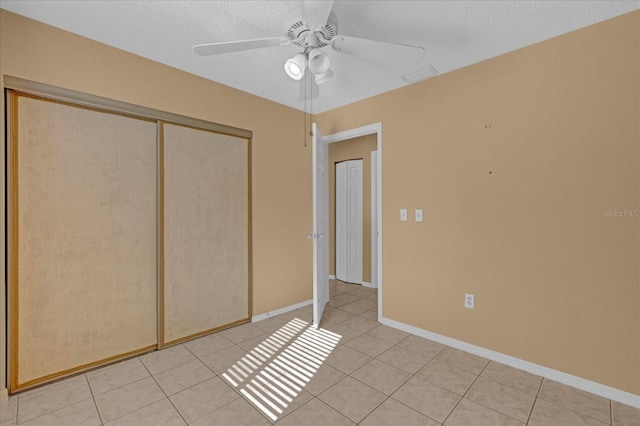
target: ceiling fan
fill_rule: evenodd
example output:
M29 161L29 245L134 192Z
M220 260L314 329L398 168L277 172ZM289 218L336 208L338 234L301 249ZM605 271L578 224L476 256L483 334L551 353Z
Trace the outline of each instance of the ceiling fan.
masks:
M205 56L294 44L300 48L300 52L288 59L283 67L290 78L300 81L300 100L312 99L318 96L318 85L323 84L335 75L330 67L330 58L322 49L330 45L333 51L379 62L404 63L408 61L422 59L424 52L423 47L391 43L338 35L338 19L332 11L334 0L303 0L301 6L292 9L285 18L286 36L257 39L194 45L193 49L196 54Z

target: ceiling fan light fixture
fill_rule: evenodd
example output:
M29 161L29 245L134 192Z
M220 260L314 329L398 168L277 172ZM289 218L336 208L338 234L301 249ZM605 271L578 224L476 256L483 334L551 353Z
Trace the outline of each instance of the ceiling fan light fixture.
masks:
M307 65L307 59L303 53L299 53L287 60L284 66L286 72L288 76L295 80L301 80L305 73L305 69Z
M320 85L324 83L330 79L334 76L334 73L329 68L325 73L319 74L315 74L315 80L316 84Z
M328 56L318 48L315 48L310 51L308 55L308 64L310 71L314 74L324 74L329 70L330 66L330 61Z

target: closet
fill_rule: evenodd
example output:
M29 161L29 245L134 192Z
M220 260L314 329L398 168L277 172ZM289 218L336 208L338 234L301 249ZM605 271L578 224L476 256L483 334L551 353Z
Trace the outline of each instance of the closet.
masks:
M7 150L8 154L9 359L10 393L94 367L193 338L250 320L251 312L250 132L21 80L5 78L8 120Z

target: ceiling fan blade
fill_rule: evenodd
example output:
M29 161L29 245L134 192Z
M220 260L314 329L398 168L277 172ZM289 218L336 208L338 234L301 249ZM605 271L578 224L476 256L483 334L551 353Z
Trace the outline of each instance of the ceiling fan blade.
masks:
M233 52L250 50L274 46L288 45L291 41L286 37L275 37L273 38L268 38L248 40L238 41L203 44L193 46L194 53L203 56L215 55Z
M411 65L420 61L423 59L425 51L422 47L363 39L353 37L341 36L335 36L332 40L332 47L335 51L355 56L372 61Z
M307 72L304 76L300 81L299 90L299 101L305 101L317 98L319 95L319 87L315 80L314 76L311 72Z
M326 24L332 9L334 1L332 0L304 0L302 3L302 19L307 22L312 29L317 29L321 28Z

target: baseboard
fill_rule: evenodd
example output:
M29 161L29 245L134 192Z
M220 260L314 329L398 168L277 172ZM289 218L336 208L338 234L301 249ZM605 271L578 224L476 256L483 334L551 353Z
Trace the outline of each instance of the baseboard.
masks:
M8 401L9 397L7 388L2 388L4 389L0 389L0 402L3 402Z
M363 281L358 281L360 282L355 282L355 284L359 284L365 287L372 288L377 288L377 285L375 285L371 283ZM336 276L334 275L329 275L329 279L332 280L336 280Z
M251 322L258 322L272 317L307 306L313 304L313 299L305 301L292 305L281 308L261 314L252 317Z
M640 396L605 385L575 376L556 370L523 360L462 341L383 317L382 324L461 350L537 375L617 402L640 409Z

